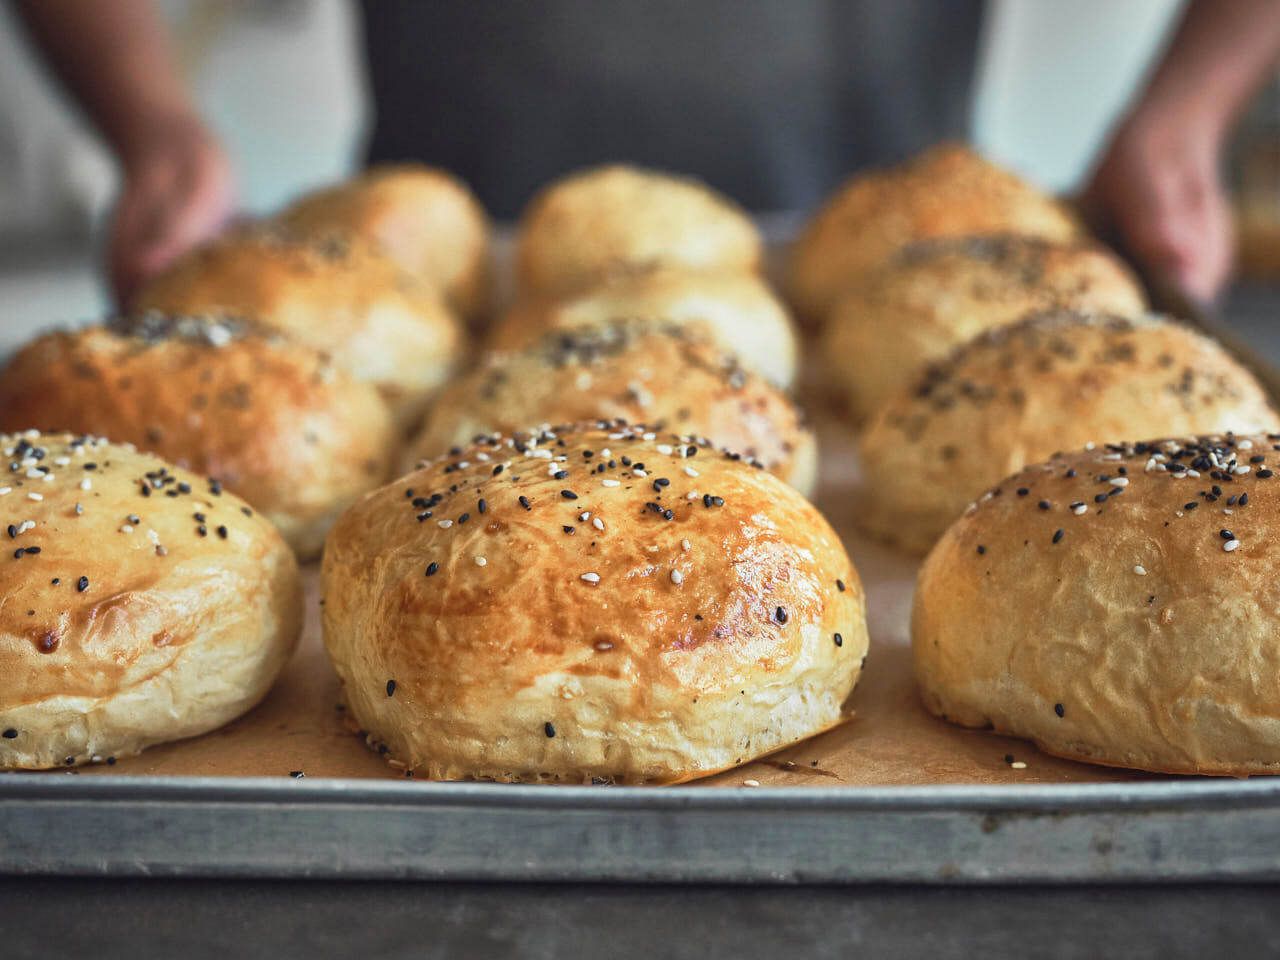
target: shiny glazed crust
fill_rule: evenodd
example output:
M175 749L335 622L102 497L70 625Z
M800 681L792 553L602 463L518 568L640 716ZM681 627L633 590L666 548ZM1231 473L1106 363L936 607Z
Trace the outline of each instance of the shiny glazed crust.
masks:
M0 488L0 508L10 549L0 568L0 768L48 768L135 754L149 745L208 732L245 712L263 697L295 646L302 619L302 595L295 558L273 526L239 499L207 480L126 446L62 435L42 436L0 437L8 478Z
M333 235L323 239L304 237L273 226L239 230L192 252L145 286L134 305L137 311L155 310L169 314L241 317L282 334L299 343L327 353L356 378L376 385L390 404L398 425L407 429L419 419L433 392L450 376L464 349L462 328L436 292L357 239Z
M1127 317L1144 313L1146 301L1138 282L1119 260L1104 249L1090 244L1052 244L1042 240L1005 235L928 241L904 249L890 264L849 289L838 301L825 328L821 353L828 370L828 381L845 397L854 422L864 423L880 405L930 363L944 359L951 350L980 333L1054 306Z
M547 423L562 423L601 418L650 423L656 429L709 438L716 445L761 463L806 494L814 487L817 467L817 446L794 404L778 389L740 367L735 358L693 329L638 321L620 321L566 333L550 333L522 352L487 354L473 371L451 384L438 398L419 437L411 445L407 466L436 456L485 432L510 432Z
M450 307L463 316L474 317L487 306L489 271L489 222L479 202L463 182L442 169L415 164L376 166L360 176L304 196L289 206L278 218L281 223L304 234L323 237L335 231L356 235L382 250L405 271L440 290Z
M762 279L749 273L717 271L690 271L674 268L658 268L648 271L619 275L587 291L564 298L524 301L513 306L494 330L488 345L495 350L523 349L548 331L577 329L620 319L641 318L673 325L699 327L725 349L736 354L743 363L777 385L787 387L794 381L799 360L799 339L788 312Z
M1154 317L1120 319L1053 310L978 336L891 399L873 419L859 442L864 486L859 522L869 532L923 554L970 502L999 478L1061 450L1127 436L1189 435L1209 431L1270 429L1279 421L1259 384L1217 344L1183 326Z
M1258 435L1105 445L1031 466L1002 482L951 527L929 556L920 573L913 617L913 650L917 677L926 707L947 720L1031 739L1049 753L1092 762L1162 772L1243 776L1280 771L1280 583L1275 576L1280 529L1280 435Z
M522 215L517 238L516 265L520 295L557 297L580 291L614 274L663 266L700 270L757 271L762 261L764 243L746 211L698 181L658 172L617 165L587 169L556 181L537 194Z
M900 249L918 241L942 237L1010 233L1063 242L1077 238L1082 232L1075 218L1058 202L964 146L944 143L927 151L902 166L857 174L845 183L816 213L798 238L790 260L789 295L804 321L816 326L825 320L844 289L871 271L887 264Z
M45 334L21 349L0 373L0 429L12 431L30 428L112 436L201 474L215 477L274 522L302 558L317 556L335 517L362 493L383 483L390 474L397 438L387 406L373 387L355 380L314 351L262 336L241 324L150 315L77 331Z
M675 782L712 773L766 753L841 722L841 706L856 682L868 646L861 584L838 538L817 510L772 475L684 438L612 423L511 438L488 438L368 495L339 520L326 547L322 576L325 640L354 718L396 766L436 779L481 778L509 781Z

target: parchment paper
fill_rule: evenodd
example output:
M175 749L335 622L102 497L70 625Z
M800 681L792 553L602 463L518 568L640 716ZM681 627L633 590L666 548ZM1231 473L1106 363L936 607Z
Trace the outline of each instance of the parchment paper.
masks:
M856 465L850 431L835 419L822 416L819 426L823 478L816 501L843 539L862 578L868 601L871 650L862 679L851 700L853 718L841 727L771 756L688 786L797 785L824 787L926 784L1011 784L1132 780L1144 775L1051 758L1021 741L958 728L931 717L918 702L911 674L908 625L916 562L858 535L853 523ZM79 774L285 776L300 770L308 777L402 777L349 730L338 707L338 683L324 655L319 630L316 569L307 570L308 618L300 648L266 701L239 721L203 737L152 748L137 757L81 769ZM1005 761L1008 754L1027 767L1018 770Z

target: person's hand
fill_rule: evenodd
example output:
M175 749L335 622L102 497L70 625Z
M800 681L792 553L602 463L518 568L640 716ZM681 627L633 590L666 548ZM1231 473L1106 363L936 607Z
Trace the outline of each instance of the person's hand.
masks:
M1100 235L1116 242L1150 278L1170 283L1191 297L1208 304L1218 297L1230 276L1234 252L1234 231L1230 206L1220 173L1222 135L1213 123L1196 121L1195 117L1140 110L1119 126L1082 196L1083 209Z
M142 282L164 268L185 251L216 234L228 219L234 207L234 187L229 162L219 145L197 119L182 118L148 127L143 138L122 157L123 181L109 236L108 271L117 302L124 309Z

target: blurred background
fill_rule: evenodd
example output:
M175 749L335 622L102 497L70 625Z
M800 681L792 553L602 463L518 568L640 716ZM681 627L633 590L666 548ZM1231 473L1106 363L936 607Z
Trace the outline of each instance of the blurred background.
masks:
M182 68L205 114L231 152L246 213L268 213L301 191L341 177L359 166L370 128L368 83L361 57L359 9L339 0L165 0L160 4L177 41ZM1086 174L1111 125L1146 72L1181 9L1181 0L988 0L983 20L971 121L971 139L984 152L1053 191L1070 192ZM0 350L6 350L36 328L97 317L110 307L97 268L103 227L117 178L110 157L34 56L11 8L0 4L0 301L4 306ZM1265 277L1280 269L1280 87L1273 83L1261 96L1237 135L1231 172L1241 228L1241 263L1246 276ZM1261 322L1257 300L1237 296L1232 307L1239 323Z

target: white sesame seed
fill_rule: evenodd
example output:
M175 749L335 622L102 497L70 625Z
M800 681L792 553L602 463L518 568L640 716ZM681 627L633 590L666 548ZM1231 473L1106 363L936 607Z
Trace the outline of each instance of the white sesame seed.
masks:
M761 782L753 778L743 780L743 786L748 787L761 787Z
M86 477L80 481L79 488L84 491L88 491L92 489L92 484L90 479Z
M29 500L37 501L41 501L44 499L42 495L38 493L32 492L28 492L27 496Z
M438 526L443 529L447 529L453 525L453 521L447 519L438 521Z
M25 476L30 479L38 479L43 476L43 472L34 468L26 470Z
M634 476L641 478L645 478L649 475L646 470L639 468L633 468L632 472Z
M1223 508L1222 513L1226 515L1233 515L1234 511L1229 508Z
M543 459L552 459L552 455L551 451L543 449L535 449L529 451L529 456L531 457Z
M0 496L7 495L12 492L12 487L4 486L6 487L0 487Z
M485 463L490 462L491 458L490 455L482 451L475 452L475 457L478 462L483 462Z
M1244 475L1249 474L1253 469L1247 465L1239 465L1234 468L1234 473L1237 475Z
M1223 545L1223 550L1227 552L1233 552L1240 547L1240 542L1236 539L1229 539Z
M593 527L600 531L605 531L605 525L601 518L595 517L592 521Z
M1087 512L1088 508L1086 504L1080 503L1071 508L1073 514L1077 515L1081 515Z
M684 466L684 473L691 478L695 478L699 476L699 472L690 466Z
M1101 459L1105 461L1118 461L1122 459L1122 455L1119 453L1109 453L1102 456Z
M682 573L676 569L672 569L670 572L670 578L673 584L678 585L682 584L684 578Z
M1011 769L1022 770L1027 768L1027 764L1023 761L1015 761L1010 764Z
M621 484L617 479L607 478L601 481L602 485L606 487L617 487Z
M1243 439L1237 442L1237 448L1241 450L1251 450L1254 445L1252 441L1247 439Z
M124 524L119 528L119 532L127 534L131 534L135 528L128 524Z
M681 544L682 549L687 552L691 550L691 542L687 539L682 539Z
M55 474L50 472L43 475L41 480L44 482L52 482L55 478Z
M1145 567L1140 564L1133 566L1133 572L1140 576L1144 576L1148 574Z
M59 456L52 461L57 466L66 466L70 464L70 458L66 456Z
M474 560L477 566L483 567L487 565L487 558L480 555L474 556Z
M601 578L598 573L592 572L588 572L580 575L580 579L591 584L598 584Z
M591 518L591 513L588 511L584 511L579 514L578 519L581 522L585 522Z
M17 533L21 534L33 528L37 525L35 521L31 520L24 520L17 528Z
M1126 477L1114 477L1109 480L1110 485L1119 488L1126 488L1129 484L1129 479Z
M695 501L701 499L701 493L697 491L691 491L686 494L686 500L691 501Z
M646 441L653 441L656 437L656 433L651 432L647 432L642 435L642 438Z
M659 444L655 447L658 453L664 455L671 455L674 451L672 446L668 444Z
M1199 471L1193 469L1189 469L1185 471L1184 470L1183 475L1187 477L1198 478L1200 475Z
M1095 449L1096 445L1092 440L1084 445L1084 450L1091 451Z
M610 448L604 448L600 451L600 455L604 460L608 460L612 455Z
M25 468L31 468L37 465L38 461L33 457L27 456L20 461L20 467Z

